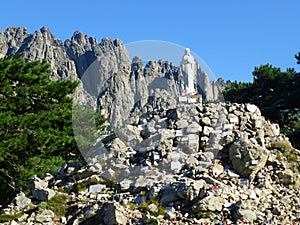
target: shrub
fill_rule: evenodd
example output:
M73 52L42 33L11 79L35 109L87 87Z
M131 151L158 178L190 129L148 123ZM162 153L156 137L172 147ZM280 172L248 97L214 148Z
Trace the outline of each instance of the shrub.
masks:
M23 216L25 214L22 212L19 213L14 215L6 214L1 214L0 217L0 222L2 223L9 222L13 220L17 219Z
M58 194L60 195L55 195L54 197L47 201L43 202L40 203L38 207L39 211L43 211L44 209L48 209L54 212L54 214L58 217L64 216L66 214L67 210L67 202L69 201L69 197L67 195L63 194Z
M165 212L165 207L161 206L163 205L159 203L158 200L156 200L152 198L153 199L150 199L146 201L145 201L140 205L138 205L138 209L144 212L151 212L149 213L155 216L161 215L165 215L166 211ZM157 212L153 212L149 210L149 205L152 205L150 204L155 204L158 208Z
M209 218L214 214L211 212L204 212L200 211L196 216L197 219L205 218Z
M143 224L148 225L158 225L159 224L157 220L158 219L153 218L149 218L143 222L145 223Z

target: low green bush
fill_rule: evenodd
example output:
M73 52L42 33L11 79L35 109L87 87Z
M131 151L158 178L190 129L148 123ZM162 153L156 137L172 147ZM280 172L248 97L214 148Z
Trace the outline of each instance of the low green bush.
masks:
M14 215L8 214L1 214L0 217L0 222L2 223L9 222L13 220L15 220L23 216L24 214L24 212L20 212L20 213Z
M54 212L55 216L60 217L65 215L67 211L67 203L69 200L69 196L68 196L64 194L58 194L60 195L56 195L52 198L47 201L43 202L40 203L38 207L39 211L43 211L44 209L48 209Z

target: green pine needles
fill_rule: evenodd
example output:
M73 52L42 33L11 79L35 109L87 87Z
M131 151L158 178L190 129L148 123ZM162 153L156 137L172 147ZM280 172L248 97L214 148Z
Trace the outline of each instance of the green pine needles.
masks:
M0 60L0 184L0 204L8 200L17 192L27 190L27 180L35 174L42 176L49 172L54 172L63 161L70 159L70 152L80 158L79 153L73 133L72 124L72 99L71 94L74 93L78 83L70 80L63 80L51 81L48 76L51 72L49 64L44 61L25 62L21 56L15 58L8 56Z

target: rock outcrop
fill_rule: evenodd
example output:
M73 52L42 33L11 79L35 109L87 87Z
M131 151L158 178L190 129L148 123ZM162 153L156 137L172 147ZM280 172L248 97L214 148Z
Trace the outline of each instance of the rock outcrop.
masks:
M149 96L153 96L156 89L162 88L176 96L184 90L180 90L183 85L183 77L181 69L172 65L172 63L161 60L155 61L151 61L144 66L141 59L136 57L131 60L129 56L126 48L120 40L111 40L105 37L99 44L95 38L89 37L78 31L74 32L73 36L64 42L54 37L48 28L44 27L30 35L25 27L10 27L4 33L0 32L0 56L12 54L17 55L23 53L26 60L47 60L51 65L52 72L51 79L65 79L78 80L82 82L79 86L75 95L76 103L90 105L100 108L103 112L103 116L109 118L113 127L121 127L124 123L124 115L129 116L130 112L138 105L143 106L147 101ZM220 82L211 82L206 72L199 68L197 74L199 92L208 100L221 100ZM122 97L126 95L127 99Z

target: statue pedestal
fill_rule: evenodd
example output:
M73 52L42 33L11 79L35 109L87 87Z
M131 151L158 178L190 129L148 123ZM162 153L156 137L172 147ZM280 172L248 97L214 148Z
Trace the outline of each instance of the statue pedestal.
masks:
M185 103L190 104L194 103L198 104L202 104L202 95L198 94L194 95L183 95L178 98L179 103Z

